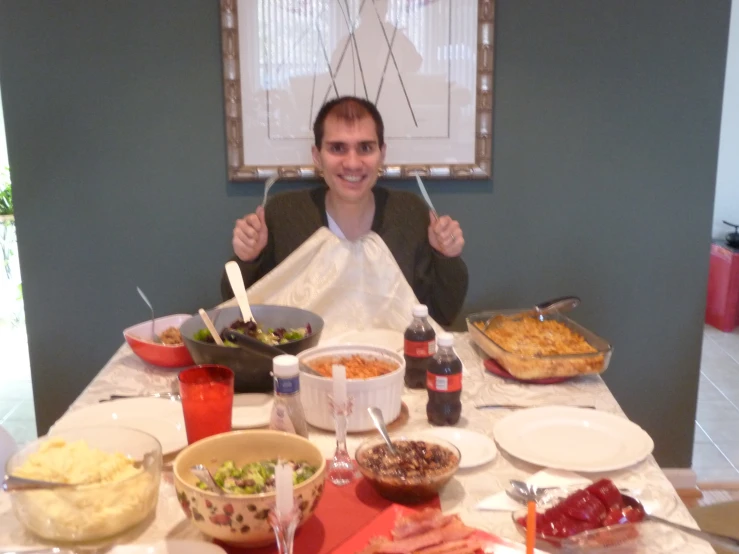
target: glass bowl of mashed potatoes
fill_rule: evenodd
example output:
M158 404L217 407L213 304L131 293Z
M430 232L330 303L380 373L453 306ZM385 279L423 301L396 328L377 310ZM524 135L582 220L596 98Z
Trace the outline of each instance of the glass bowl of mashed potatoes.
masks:
M47 540L75 543L97 541L116 535L133 527L149 517L157 505L162 464L161 444L153 436L138 430L121 427L93 427L56 432L28 444L7 461L5 474L31 479L66 483L72 486L50 490L18 491L10 494L14 515L29 531Z

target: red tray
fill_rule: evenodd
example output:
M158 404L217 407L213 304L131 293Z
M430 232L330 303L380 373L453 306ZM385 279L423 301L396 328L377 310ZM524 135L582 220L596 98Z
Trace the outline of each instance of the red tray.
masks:
M327 478L323 495L313 515L296 533L294 548L295 552L315 554L329 554L349 538L371 522L386 509L394 505L391 501L382 498L364 478L343 487L336 487ZM277 554L276 545L259 548L242 549L217 541L215 542L231 554ZM415 506L418 510L429 507L436 508L441 507L437 496L431 501ZM414 508L403 508L409 510Z
M529 384L554 384L563 382L574 378L576 376L562 377L557 377L537 379L527 380L518 378L514 376L497 363L494 359L489 358L484 361L484 366L487 371L503 378L506 379Z
M362 551L372 538L384 536L389 538L394 527L396 519L413 511L415 509L397 504L393 504L376 517L371 523L363 528L334 550L330 554L355 554ZM525 545L517 543L478 530L470 537L483 542L483 547L479 552L486 554L509 554L526 552ZM536 553L545 554L542 550L535 550Z

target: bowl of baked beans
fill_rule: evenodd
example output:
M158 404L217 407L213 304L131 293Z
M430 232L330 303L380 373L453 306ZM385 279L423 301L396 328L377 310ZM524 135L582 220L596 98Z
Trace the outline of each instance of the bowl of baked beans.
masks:
M328 430L334 430L334 422L330 409L329 398L333 391L332 369L335 364L345 366L347 377L347 394L352 404L352 411L347 420L347 432L362 432L374 429L374 425L367 411L367 407L376 406L381 409L386 423L392 422L400 415L402 403L401 399L404 385L405 361L401 354L385 348L369 345L335 345L314 347L298 354L300 361L316 373L301 372L300 377L301 398L305 412L307 422L316 427Z
M415 504L431 500L451 480L458 468L461 458L460 451L452 444L437 437L414 435L408 436L392 436L392 441L397 451L397 456L391 453L384 439L376 437L366 440L357 448L355 456L359 470L380 495L394 502L405 504Z

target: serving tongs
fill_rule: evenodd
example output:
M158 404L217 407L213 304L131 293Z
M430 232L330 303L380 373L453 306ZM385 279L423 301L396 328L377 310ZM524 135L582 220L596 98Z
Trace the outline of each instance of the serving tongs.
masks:
M255 355L266 358L272 359L277 356L285 354L285 352L272 345L269 345L250 336L230 328L222 330L223 338L231 342ZM299 371L321 377L322 375L303 363L299 361Z
M526 317L534 317L543 322L546 315L557 312L568 311L573 309L578 306L580 302L580 298L575 296L564 296L543 302L534 306L533 309L520 312L510 315L504 315L500 314L490 318L486 323L482 332L487 332L491 327L508 319L520 319Z

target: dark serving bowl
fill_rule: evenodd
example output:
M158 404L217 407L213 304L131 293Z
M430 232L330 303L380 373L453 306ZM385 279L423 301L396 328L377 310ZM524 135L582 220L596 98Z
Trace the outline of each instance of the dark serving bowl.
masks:
M272 369L272 358L260 351L239 347L222 346L193 339L196 332L206 327L198 313L179 326L183 340L196 364L215 364L224 365L232 369L235 375L234 387L236 393L257 392L267 392L273 390ZM315 313L298 308L274 305L252 305L251 308L255 319L259 325L269 328L298 328L311 324L311 334L299 340L276 346L282 353L295 355L304 350L318 344L324 325L323 319ZM238 306L214 309L207 312L216 329L220 332L242 316Z

